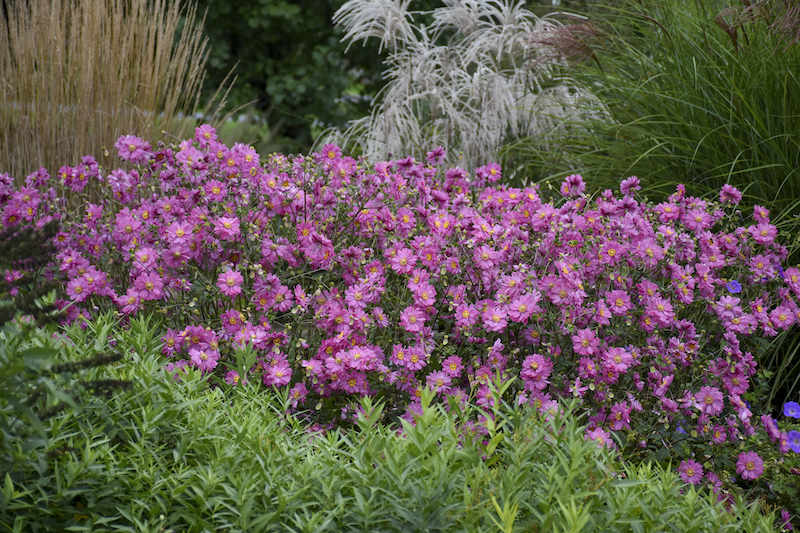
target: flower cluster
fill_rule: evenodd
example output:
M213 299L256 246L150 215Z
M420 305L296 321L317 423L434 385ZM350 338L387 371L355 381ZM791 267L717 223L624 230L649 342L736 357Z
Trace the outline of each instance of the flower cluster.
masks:
M153 148L135 137L122 137L116 145L122 158L136 167L116 169L105 175L88 157L76 168L62 168L56 181L42 169L16 191L9 176L0 177L2 226L61 218L63 230L57 237L58 261L47 274L64 282L72 320L112 306L124 317L146 310L163 314L166 329L163 350L173 368L191 365L237 386L256 383L288 388L294 406L320 422L354 413L351 400L364 395L380 396L398 417L417 413L422 389L429 388L442 398L474 396L480 406L494 403L490 381L514 379L515 401L547 411L558 398L577 397L591 417L586 437L604 445L682 457L681 474L686 482L716 481L737 444L760 428L746 399L756 372L757 337L772 337L799 321L800 270L781 266L787 255L767 210L757 205L752 216L736 210L742 194L726 186L718 201L691 197L682 186L665 201L654 205L637 196L639 179L624 179L618 194L610 190L589 198L581 175L568 176L554 199L543 198L537 186L520 189L497 185L502 169L493 162L471 173L461 168L439 169L445 149L434 149L423 163L409 158L373 163L348 157L331 144L309 157L274 155L264 162L250 146L220 144L212 127L203 126L178 146ZM70 210L63 195L89 179L102 198ZM751 451L733 458L743 479L757 479L764 465ZM234 368L233 351L246 345L259 355L244 376ZM679 440L692 449L705 446L717 460L705 466L685 454ZM795 435L779 433L780 448L793 449Z

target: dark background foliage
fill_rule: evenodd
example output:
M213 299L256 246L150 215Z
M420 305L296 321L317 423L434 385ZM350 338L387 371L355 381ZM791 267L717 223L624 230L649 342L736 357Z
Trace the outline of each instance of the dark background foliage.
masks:
M206 12L205 32L211 42L205 87L207 93L211 94L232 69L237 78L229 98L231 104L240 105L253 101L252 111L267 120L275 143L288 152L304 151L312 144L314 132L330 126L343 126L348 120L368 113L371 96L380 89L382 56L378 52L377 43L352 48L345 54L346 45L340 42L341 31L333 27L331 19L335 11L343 4L344 0L237 0L230 2L199 0L199 12Z

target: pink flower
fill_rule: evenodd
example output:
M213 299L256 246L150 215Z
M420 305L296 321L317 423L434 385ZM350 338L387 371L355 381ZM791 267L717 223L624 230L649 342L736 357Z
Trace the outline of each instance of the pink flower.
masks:
M407 274L411 272L416 263L416 258L414 257L413 250L406 248L402 248L395 253L394 257L391 258L390 263L391 268L396 272L403 274Z
M473 251L473 259L477 268L484 270L492 269L499 261L501 257L501 253L496 250L491 246L487 245L483 245Z
M304 382L299 382L289 390L289 397L291 404L293 408L297 407L298 403L302 403L308 394L308 390Z
M243 384L247 384L247 378L242 380L238 372L231 370L226 373L225 380L226 383L233 386L236 386L241 383Z
M610 425L611 429L616 431L625 428L630 430L630 413L632 408L628 407L627 401L615 403L612 407L608 419L611 423Z
M409 306L401 312L401 314L399 323L401 327L410 333L416 333L420 331L424 325L425 321L427 318L424 312L414 306Z
M483 312L482 317L484 326L487 331L500 332L504 331L508 324L508 316L504 305L493 303Z
M781 520L783 523L783 528L788 531L794 530L791 520L791 514L787 510L783 509L781 511Z
M427 365L427 359L419 348L414 347L409 349L407 357L406 368L414 372L423 368Z
M779 439L781 435L781 433L776 421L769 414L765 414L760 417L765 431L772 441L775 441Z
M191 225L184 221L175 221L168 225L165 231L166 231L166 239L172 246L179 246L190 241L192 238L192 233L193 229Z
M721 203L730 203L737 206L742 199L742 193L735 187L729 184L724 184L720 192L719 199Z
M624 196L629 196L635 191L641 190L641 187L639 178L635 176L630 176L621 182L620 186L620 190Z
M481 178L486 179L490 182L493 183L497 182L502 176L501 166L493 162L481 167L476 169L476 175Z
M231 241L240 235L240 224L238 218L232 217L221 217L213 221L215 232L223 241Z
M712 217L703 209L691 209L683 216L682 221L687 228L688 229L693 232L709 229L713 223Z
M691 459L682 461L678 469L681 478L685 483L692 484L698 484L702 481L703 475L703 468L701 464Z
M649 238L637 243L635 251L637 257L639 257L646 266L653 267L657 265L658 261L663 260L664 255L662 248L652 239Z
M132 314L139 310L141 299L139 296L139 291L134 287L129 287L125 295L119 296L115 301L120 308L120 312L126 315Z
M442 394L446 394L449 392L452 379L448 374L442 371L435 371L427 376L426 381L427 386L435 392Z
M624 254L624 248L617 242L609 240L602 244L599 254L599 258L602 263L609 265L615 265L620 261Z
M409 230L413 229L416 225L416 221L414 212L407 208L403 207L398 209L396 217L398 227L402 230L401 234L406 235Z
M399 344L395 344L393 347L392 356L391 354L390 362L395 365L400 367L404 367L408 364L409 348Z
M180 349L181 344L178 332L173 329L168 329L167 332L161 339L164 343L162 349L162 353L170 357L174 356Z
M768 245L773 243L777 235L777 230L776 226L766 223L760 223L754 226L750 226L748 229L755 242L762 245Z
M569 175L562 183L560 189L562 196L579 196L586 190L586 185L581 175Z
M452 377L457 378L460 376L463 369L463 364L461 359L458 355L454 355L445 359L442 363L442 370Z
M754 205L754 218L757 222L762 223L769 223L769 210L764 207L758 205Z
M291 368L287 361L281 360L276 364L270 365L262 379L266 385L271 386L281 387L288 384L291 380L292 374Z
M426 159L429 164L436 165L440 164L445 159L447 152L442 146L439 146L432 151L428 152Z
M227 190L226 185L222 182L218 180L211 180L204 185L204 190L206 197L209 201L222 201L227 195Z
M205 373L214 369L217 365L220 354L214 350L192 348L189 352L191 363Z
M90 291L87 287L85 279L81 276L73 279L68 282L66 291L71 300L77 303L81 303L90 295Z
M151 151L151 146L145 141L140 138L133 136L121 136L114 146L118 149L120 157L135 164L143 164L147 162L152 155Z
M325 144L320 154L322 158L326 159L329 161L333 161L342 156L342 152L340 148L333 144Z
M201 148L205 148L209 143L217 140L216 130L210 124L205 124L195 128L195 140L197 140Z
M763 474L763 461L756 452L743 452L738 455L738 459L736 465L736 471L744 480L755 480Z
M786 305L781 305L770 312L769 316L774 328L787 329L795 323L795 315Z
M577 334L572 336L573 348L579 355L593 355L600 345L600 342L593 330L586 328L588 329L582 329L577 331Z
M416 304L422 308L427 308L434 305L436 301L436 289L426 281L421 281L412 292Z
M163 281L157 272L153 271L143 273L137 277L134 283L134 287L138 290L138 295L142 301L156 300L162 297L163 293Z
M703 414L710 416L716 415L722 411L724 406L724 398L722 392L715 387L707 386L703 386L700 390L694 397L698 404L698 407Z
M241 286L243 282L243 276L237 271L232 269L222 273L218 277L217 286L224 295L234 298L243 292Z
M508 314L513 321L521 323L527 323L528 319L536 312L540 310L537 305L537 299L532 295L527 293L515 298L514 299L509 306Z
M606 431L602 428L599 427L592 430L587 430L584 438L588 441L593 441L597 443L598 448L603 448L604 446L610 449L613 449L614 443L609 432Z
M618 316L625 316L632 305L629 295L624 290L615 290L609 292L607 295L607 303L612 313Z
M460 328L466 329L475 324L479 315L479 312L475 305L466 303L461 303L456 307L455 316L456 325Z
M623 373L633 364L633 358L631 353L624 349L619 347L607 349L603 355L603 363L604 369L616 372Z
M146 246L134 253L134 257L132 262L138 271L148 271L152 269L156 263L157 253L153 248Z
M669 327L675 318L673 307L668 300L659 296L656 296L649 300L647 310L647 315L651 317L655 322L663 327Z
M349 369L362 371L367 370L370 366L372 361L376 359L376 354L373 349L362 346L356 346L346 352L345 362Z
M549 382L547 378L550 376L553 368L553 363L542 355L535 353L525 358L520 375L524 382L526 389L531 390L544 390Z
M725 320L730 320L737 316L742 316L742 309L739 305L741 299L726 295L721 297L719 301L716 303L715 310L720 319Z

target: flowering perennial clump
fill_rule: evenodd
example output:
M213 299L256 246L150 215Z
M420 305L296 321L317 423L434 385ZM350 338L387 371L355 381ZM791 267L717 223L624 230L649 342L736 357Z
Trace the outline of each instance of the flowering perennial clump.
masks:
M751 215L736 210L741 195L733 186L722 189L718 201L691 197L682 186L664 202L653 204L638 196L639 179L624 179L620 189L589 197L582 176L568 176L552 200L535 186L522 189L497 185L502 170L493 163L470 172L460 168L439 169L446 150L437 147L423 163L410 158L372 163L348 157L331 144L309 157L273 155L263 162L250 146L225 147L205 125L180 145L151 147L136 137L122 137L116 145L121 157L136 166L104 173L88 156L76 167L63 167L54 180L42 168L16 190L9 175L0 176L1 224L5 228L60 218L63 229L56 239L59 260L44 275L63 281L70 320L83 320L110 306L126 317L142 312L160 312L166 325L163 348L171 373L190 365L233 386L287 387L293 407L321 425L355 416L354 398L367 395L383 398L390 415L412 417L424 389L459 401L472 393L480 406L496 402L490 383L511 381L515 401L548 411L564 396L578 399L590 417L586 437L602 445L681 459L680 474L687 483L717 483L727 463L745 480L758 479L765 467L764 459L740 445L758 430L766 432L783 453L800 448L798 438L755 416L745 399L757 370L754 338L774 336L797 323L800 270L781 265L788 255L766 209L757 206ZM103 199L75 206L65 201L66 190L81 192L90 180ZM235 355L245 348L257 356L243 376ZM790 401L786 416L800 416L800 407ZM687 455L686 449L706 451L705 455Z

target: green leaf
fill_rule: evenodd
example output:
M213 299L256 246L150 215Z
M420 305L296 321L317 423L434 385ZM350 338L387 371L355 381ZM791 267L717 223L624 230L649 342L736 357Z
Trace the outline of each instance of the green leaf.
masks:
M26 368L35 371L40 371L44 370L52 359L58 355L58 351L52 348L36 347L32 347L20 352L19 355L24 362Z
M492 455L499 444L505 437L504 433L501 431L496 434L492 438L486 447L486 451L487 455Z
M2 504L2 510L5 511L8 503L12 500L13 492L13 484L10 477L10 473L6 473L6 475L2 493L4 498Z

